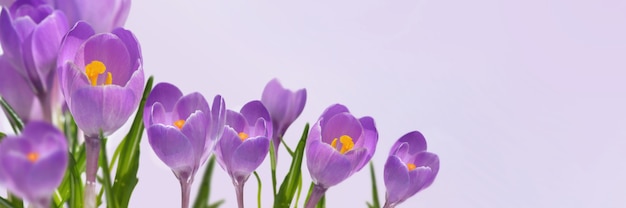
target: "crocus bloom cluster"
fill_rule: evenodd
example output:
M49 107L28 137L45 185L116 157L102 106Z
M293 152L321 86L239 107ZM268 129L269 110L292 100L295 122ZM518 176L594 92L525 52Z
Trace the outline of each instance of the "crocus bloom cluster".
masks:
M168 83L159 83L154 88L147 99L144 111L144 123L147 129L148 138L151 146L155 153L164 163L170 167L180 182L182 191L182 207L188 207L190 187L196 173L201 165L205 163L222 131L226 117L224 100L219 95L214 98L212 109L210 109L208 103L200 93L192 93L184 96L178 88Z
M229 174L236 189L239 207L243 207L243 187L250 175L263 161L268 154L270 141L268 136L272 130L269 113L263 104L259 101L251 101L242 107L240 113L229 110L227 113L227 119L223 134L216 148L215 153L218 162L223 169Z
M399 139L392 147L388 158L384 168L384 182L387 189L386 196L386 202L384 207L388 208L392 208L401 203L418 192L430 186L436 178L439 168L439 159L437 155L426 151L427 147L426 141L423 135L419 131L414 131L406 134Z
M99 0L95 1L85 0L46 0L56 8L64 12L67 17L69 25L73 25L77 22L82 20L90 24L97 33L113 31L115 28L124 26L124 24L129 14L131 2L131 0Z
M36 97L43 108L39 110L43 115L44 119L51 121L52 98L60 93L54 92L55 87L55 74L57 54L62 38L68 30L66 17L61 11L55 10L49 5L40 0L18 0L8 8L3 8L0 17L0 43L4 52L3 59L10 64L0 66L3 73L13 77L20 75L22 79L11 79L7 85L23 86L27 84L28 88L21 88L15 90L26 93L27 99L10 96L4 96L12 106L33 106L26 101L32 101L31 97ZM31 120L30 113L20 109L20 116L26 121ZM12 94L7 91L15 89L3 87L0 90L0 94ZM25 92L30 89L32 92Z
M8 136L1 141L0 146L0 183L6 186L11 192L28 201L37 208L45 208L50 207L50 199L63 178L68 162L68 149L65 137L62 133L50 124L38 121L34 121L27 124L20 136Z
M371 158L375 152L378 139L378 135L374 120L370 117L355 118L344 105L336 104L327 108L320 118L311 129L308 136L306 151L307 162L307 166L311 176L315 184L314 189L309 201L307 203L306 207L314 207L319 199L328 188L341 182L362 168Z
M306 101L306 89L300 89L295 92L284 88L277 79L273 79L265 86L261 100L268 110L271 116L273 128L272 134L268 137L272 139L274 147L277 150L281 142L280 141L288 128L303 111Z

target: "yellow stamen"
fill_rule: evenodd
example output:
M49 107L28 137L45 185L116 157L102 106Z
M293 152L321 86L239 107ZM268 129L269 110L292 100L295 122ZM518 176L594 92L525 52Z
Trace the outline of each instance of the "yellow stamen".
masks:
M341 149L338 151L342 154L344 154L349 151L353 149L354 145L354 143L351 137L347 135L342 135L339 139L339 141L342 145ZM337 148L337 138L335 138L331 143L331 145L333 148Z
M107 76L105 81L105 85L111 85L112 83L112 76L111 72L107 72Z
M415 169L416 169L416 165L412 163L407 163L408 170L411 171Z
M241 140L243 141L248 138L249 138L249 135L243 132L240 132L238 135Z
M33 163L37 161L39 157L39 154L35 152L30 152L29 154L28 152L27 159L32 163Z
M87 65L85 67L86 74L90 81L93 87L97 85L97 82L98 76L106 71L106 66L102 62L95 60L93 61Z
M178 129L182 129L183 125L185 124L185 120L178 120L174 122L174 127L175 125Z

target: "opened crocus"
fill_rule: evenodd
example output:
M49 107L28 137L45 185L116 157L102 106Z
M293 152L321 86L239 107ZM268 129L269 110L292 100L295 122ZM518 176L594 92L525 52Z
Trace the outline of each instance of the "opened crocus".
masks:
M36 208L46 208L50 207L52 195L61 182L63 178L68 162L68 149L65 137L61 132L50 124L39 121L34 121L27 124L24 128L21 136L8 136L0 142L0 183L7 187L10 192L28 201Z
M419 131L414 131L406 134L399 139L392 147L388 158L384 168L384 182L387 189L386 194L386 199L385 208L392 208L401 203L418 192L430 186L435 179L439 169L439 159L437 155L426 151L427 147L426 141L423 135Z
M131 4L131 0L99 0L95 1L81 0L46 0L57 8L65 13L67 17L69 25L73 25L77 22L82 20L90 24L97 33L113 31L116 27L123 27L129 14Z
M159 83L152 90L146 102L144 110L144 123L147 129L148 139L153 150L162 161L171 168L181 185L182 195L182 207L188 207L190 190L195 175L201 165L205 163L222 131L226 117L224 100L219 95L214 98L212 109L202 95L196 92L184 96L178 88L168 83Z
M306 101L306 89L300 89L294 92L288 89L284 88L278 80L279 79L272 79L265 87L262 96L262 102L267 108L271 116L273 127L273 132L271 137L275 150L278 150L282 138L288 128L303 111ZM273 160L277 160L274 157Z
M376 149L376 144L378 139L378 135L374 121L371 117L363 117L359 119L355 118L344 105L336 104L326 109L322 115L312 128L308 136L306 148L307 166L312 179L315 184L309 200L305 203L307 208L311 208L315 206L321 197L329 187L333 186L343 181L353 174L361 169L370 160Z
M137 107L141 99L143 89L144 77L141 52L138 42L130 31L119 28L110 33L95 33L91 26L83 22L78 22L66 35L60 48L58 60L58 76L61 88L68 108L72 114L77 125L85 133L85 139L87 159L86 176L88 186L85 190L86 207L95 207L95 178L97 170L97 164L100 146L99 135L109 136L123 125Z
M55 73L56 67L57 53L63 37L69 29L65 15L60 11L54 9L41 0L18 0L12 4L9 8L3 8L0 17L0 41L4 54L4 58L17 73L25 80L33 94L38 98L39 106L42 115L41 117L49 122L52 120L52 111L61 106L60 97L58 90ZM20 98L9 96L4 96L9 102L18 103ZM12 89L0 89L0 91L13 90ZM28 116L24 120L31 120Z
M269 124L269 114L263 104L259 101L252 101L243 106L240 113L228 110L226 124L223 135L216 147L215 153L218 163L230 176L235 187L239 208L243 207L243 187L252 172L262 163L269 151L269 145L270 143L268 135L272 130Z

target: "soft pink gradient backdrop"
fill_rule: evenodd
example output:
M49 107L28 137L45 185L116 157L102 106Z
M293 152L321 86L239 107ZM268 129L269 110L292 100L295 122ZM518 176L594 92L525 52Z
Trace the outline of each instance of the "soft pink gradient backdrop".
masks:
M288 88L307 88L309 96L304 112L287 133L287 143L294 147L306 121L313 123L326 107L337 102L346 104L356 116L371 115L376 120L380 136L377 152L374 157L380 194L384 201L383 166L391 144L408 131L419 130L427 137L429 150L440 155L441 169L435 184L398 207L626 207L626 127L626 2L615 0L538 0L516 1L478 0L471 1L431 0L410 1L390 0L293 2L289 1L272 2L135 0L126 26L136 34L142 45L146 73L154 75L157 82L167 81L179 85L185 93L199 91L209 98L218 93L224 96L229 107L236 110L249 100L258 99L266 82L277 76ZM172 173L155 155L144 136L138 184L130 207L180 207L179 186ZM327 207L365 207L365 201L371 200L369 172L365 169L327 192ZM236 207L234 190L226 173L216 165L211 200L226 199L225 207ZM270 207L272 201L268 159L259 170L263 180L263 207ZM256 180L250 177L245 190L247 207L256 207ZM278 176L281 182L290 162L281 148ZM304 164L305 192L311 179ZM114 144L123 134L116 134L109 143ZM192 201L198 189L194 186Z

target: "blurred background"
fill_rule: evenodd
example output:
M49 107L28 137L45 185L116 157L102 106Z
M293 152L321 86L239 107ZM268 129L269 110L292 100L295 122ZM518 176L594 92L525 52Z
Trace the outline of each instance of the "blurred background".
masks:
M306 122L314 123L325 108L334 103L346 104L357 117L369 115L375 119L379 132L378 148L373 158L378 179L379 194L384 202L383 167L390 147L399 137L410 131L418 130L426 136L429 151L439 154L441 167L436 183L397 207L626 207L626 83L626 0L538 0L516 1L481 0L468 1L454 0L381 0L296 2L177 0L134 0L126 27L135 33L142 46L146 74L155 76L155 82L169 82L179 86L185 94L197 91L210 98L217 94L225 96L227 107L237 110L248 101L260 98L264 85L273 78L278 78L289 89L307 88L308 100L303 113L287 132L284 140L294 148ZM173 174L155 155L144 136L138 183L130 207L180 207L180 187ZM327 207L366 207L365 202L371 200L369 171L365 168L340 184L329 189L326 196ZM223 207L236 207L235 192L227 174L216 164L210 201L227 200ZM258 170L263 180L263 207L271 207L272 200L269 155ZM256 207L257 182L251 177L245 188L246 207ZM282 181L291 161L282 147L279 154L278 181ZM110 138L109 151L119 142L127 128ZM305 159L303 167L305 192L310 182ZM203 173L199 171L192 193L193 200ZM306 196L303 192L300 201L300 208Z

